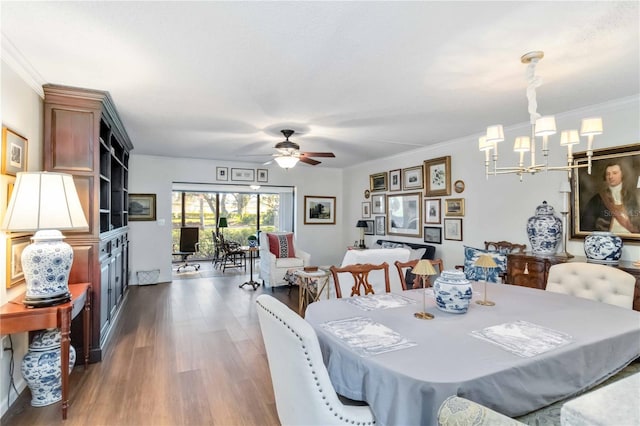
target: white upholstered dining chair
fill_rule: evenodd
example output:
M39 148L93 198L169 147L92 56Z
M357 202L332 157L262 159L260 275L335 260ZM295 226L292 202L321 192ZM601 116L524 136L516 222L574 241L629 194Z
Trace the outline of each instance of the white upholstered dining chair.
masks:
M619 306L625 308L632 309L636 278L628 273L611 266L580 262L569 262L550 266L546 290L559 293L567 294Z
M317 336L311 325L284 304L271 296L262 294L256 300L257 310L273 384L277 410L280 421L284 425L374 425L375 421L372 413L368 406L352 406L343 404L339 399L329 378L323 359Z

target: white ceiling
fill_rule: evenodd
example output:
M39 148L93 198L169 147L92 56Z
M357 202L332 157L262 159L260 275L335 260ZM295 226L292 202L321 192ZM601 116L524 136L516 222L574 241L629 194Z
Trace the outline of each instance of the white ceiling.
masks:
M553 114L640 93L640 2L484 2L2 2L0 9L4 52L10 48L46 82L110 91L137 153L263 163L274 153L273 146L284 138L278 131L288 127L300 132L291 138L305 151L335 151L337 158L322 159L321 167L343 167L448 140L481 133L487 125L500 123L506 126L527 121L525 67L519 57L530 50L545 50L545 57L536 70L545 83L538 90L539 112Z

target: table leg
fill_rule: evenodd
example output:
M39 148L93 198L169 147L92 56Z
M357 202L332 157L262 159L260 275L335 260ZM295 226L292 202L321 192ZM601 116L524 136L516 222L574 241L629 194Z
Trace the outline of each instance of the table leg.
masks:
M60 309L57 314L60 315L59 321L61 329L61 382L62 404L62 416L63 420L66 420L68 407L68 392L69 370L70 331L72 309L70 305L68 309Z
M304 287L303 278L299 276L297 278L298 281L299 295L298 311L300 316L303 316L303 312L304 296L305 298L304 291Z
M83 315L83 345L85 358L84 363L84 369L86 370L88 367L90 357L89 350L89 346L91 335L91 325L90 321L91 315L91 295L92 297L91 286L87 290L84 308Z
M246 285L248 285L252 286L252 287L255 292L258 286L259 288L259 283L253 280L253 268L254 250L249 250L250 273L250 280L246 282L245 282L239 286L241 288ZM246 269L246 257L245 259L245 271Z

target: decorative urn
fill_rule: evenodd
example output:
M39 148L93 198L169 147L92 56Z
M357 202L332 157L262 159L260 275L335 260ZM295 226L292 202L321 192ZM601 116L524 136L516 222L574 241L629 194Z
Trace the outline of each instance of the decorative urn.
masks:
M462 271L447 270L442 272L440 276L434 281L434 291L437 307L441 310L446 312L459 314L466 313L472 297L472 286L470 282Z
M541 255L551 255L555 254L558 246L562 237L562 223L561 219L554 215L554 209L544 201L536 209L535 215L529 218L527 224L527 234L534 254Z
M620 237L610 232L595 231L585 237L584 246L585 254L588 262L612 265L617 265L621 256L623 243Z
M21 370L32 396L31 405L37 407L49 405L62 400L61 371L61 332L58 328L39 331L29 345L29 349L22 361ZM76 353L74 348L70 345L69 352L69 373L75 364Z

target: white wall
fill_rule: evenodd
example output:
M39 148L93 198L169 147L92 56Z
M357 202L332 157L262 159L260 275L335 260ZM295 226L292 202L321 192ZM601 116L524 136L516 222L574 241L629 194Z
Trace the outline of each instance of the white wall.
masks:
M0 118L2 125L8 127L28 140L27 149L27 170L32 171L42 170L43 100L3 59L1 66L1 91ZM0 265L0 306L25 291L24 284L6 290L6 242L7 236L3 231L0 235ZM27 333L12 334L15 367L14 378L18 391L22 391L26 386L20 371L20 362L27 349ZM8 409L6 396L9 391L9 365L10 353L2 351L2 358L0 362L0 410L3 415ZM0 197L2 201L0 209L0 220L4 215L6 205L8 184L15 182L15 177L0 175ZM8 337L2 336L3 347L8 346ZM11 391L11 403L16 399L15 393Z
M135 272L142 270L160 269L159 282L171 281L172 240L171 235L171 195L173 182L215 183L215 167L264 168L251 163L224 163L208 160L152 156L135 154L135 140L134 150L130 159L129 193L157 193L157 222L130 222L131 260L132 284L137 283ZM335 225L305 225L303 211L304 195L337 197L336 209L336 217L342 217L342 170L321 168L300 164L287 172L276 165L267 167L269 171L269 182L261 185L295 186L296 208L295 231L298 245L311 254L311 263L319 265L339 263L346 248L340 237L345 229L343 221L338 219Z
M505 240L530 245L526 231L527 219L534 215L536 207L545 200L555 208L558 216L562 201L559 190L562 179L566 179L566 173L558 172L543 173L533 176L525 176L521 183L515 175L507 175L485 178L484 165L484 153L478 152L477 139L483 130L478 128L479 134L457 140L445 141L435 146L401 154L395 157L361 164L344 170L344 181L354 183L345 187L344 192L346 203L343 221L354 224L361 215L361 204L364 200L363 191L369 187L369 174L420 165L422 161L447 155L451 155L452 183L461 178L467 186L462 194L452 192L451 196L441 198L465 198L465 215L463 219L463 242L443 240L443 245L437 245L436 256L443 258L447 270L464 263L463 245L484 248L484 241L494 241ZM640 143L640 96L626 98L577 111L573 111L556 115L558 129L579 128L581 118L592 116L603 116L604 134L595 137L594 149ZM529 134L528 123L505 129L505 140L499 148L500 156L499 165L506 166L515 164L518 160L512 150L512 142L516 136ZM566 159L566 150L558 146L559 134L550 138L550 164L563 164ZM640 260L640 244L626 242L623 248L622 260ZM568 252L578 256L584 256L583 240L569 241ZM422 242L419 238L386 236L385 239ZM380 236L366 236L366 243L369 247ZM587 150L584 141L573 151L578 152ZM343 238L344 245L354 238ZM522 115L528 114L525 108Z

